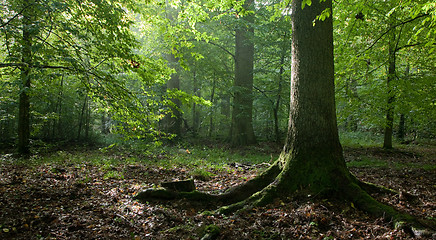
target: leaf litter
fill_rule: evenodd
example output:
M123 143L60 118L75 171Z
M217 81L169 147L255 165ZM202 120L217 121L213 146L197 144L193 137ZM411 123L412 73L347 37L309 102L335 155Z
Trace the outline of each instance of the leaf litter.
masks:
M344 201L309 197L278 200L264 207L255 208L237 215L224 216L214 213L215 206L180 200L165 202L154 202L140 203L132 200L133 196L143 189L159 186L160 182L190 178L192 169L182 166L166 168L151 164L131 163L119 164L105 168L87 163L43 164L35 166L27 166L13 163L14 159L9 155L2 155L1 159L0 186L0 239L257 239L410 239L410 235L401 230L394 229L390 223L379 218L375 218L355 208L353 203ZM407 212L424 219L436 219L436 204L435 187L436 171L434 167L422 168L422 166L435 166L436 149L417 147L407 151L389 152L375 148L345 148L345 156L348 162L359 162L364 157L387 163L383 167L359 166L351 165L350 169L358 178L415 196L412 202L400 195L380 194L373 196L378 200L389 204L402 211ZM230 187L244 182L252 178L268 165L244 165L233 163L221 169L208 169L211 173L208 178L195 178L197 190L218 193ZM108 172L121 173L117 175Z

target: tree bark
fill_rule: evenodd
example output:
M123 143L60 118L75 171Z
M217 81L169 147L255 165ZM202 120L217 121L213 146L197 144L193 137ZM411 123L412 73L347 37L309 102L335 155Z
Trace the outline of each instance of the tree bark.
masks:
M252 144L256 142L252 121L253 95L252 97L253 81L254 55L254 45L251 39L254 33L253 22L254 24L254 15L247 15L241 19L240 24L236 30L235 43L235 69L234 92L232 115L232 119L231 142L232 146L242 146ZM246 0L244 4L245 9L254 9L254 0Z
M287 192L293 192L298 187L303 186L317 193L326 189L338 189L338 177L345 179L350 178L343 156L338 134L336 117L334 87L333 31L332 18L328 18L323 21L316 21L313 27L313 21L324 9L332 9L331 1L326 1L322 3L318 1L313 1L311 6L306 6L302 9L301 1L293 0L292 5L292 57L290 117L286 143L280 158L284 166L278 186Z
M22 61L25 65L20 68L20 81L21 79L19 102L18 129L18 153L25 155L30 153L29 143L30 145L30 103L29 92L31 88L31 79L30 74L32 62L32 36L31 31L32 23L32 9L31 5L33 4L33 0L28 0L23 2L23 7L26 10L23 10L22 25L23 28L22 33L22 49L21 53Z

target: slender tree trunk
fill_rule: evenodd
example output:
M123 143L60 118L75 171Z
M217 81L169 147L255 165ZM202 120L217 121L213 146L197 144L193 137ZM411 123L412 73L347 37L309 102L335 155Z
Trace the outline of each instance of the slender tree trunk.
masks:
M254 31L253 25L254 21L254 15L248 15L243 17L236 31L235 60L235 70L234 93L232 117L231 144L234 146L240 146L252 144L256 142L252 121L253 95L252 97L253 81L254 53L254 44L250 38L253 37ZM243 6L247 9L254 9L254 0L246 0Z
M283 43L281 53L282 51L282 54L280 58L280 66L278 84L278 92L273 111L274 121L275 140L278 144L280 142L281 138L279 130L279 126L278 115L280 105L282 88L283 75L285 71L284 66L288 47L287 44L288 43L287 38L288 38L287 33L285 33L283 39Z
M57 127L57 137L59 138L63 138L67 136L61 136L62 133L63 135L62 126L63 114L62 116L63 110L62 106L63 100L63 92L64 80L64 76L63 74L61 79L60 86L60 91L58 97L58 106L59 104L58 113L58 119L56 129Z
M197 136L198 131L199 127L200 117L200 111L198 110L197 103L196 105L194 102L192 111L193 123L192 127L193 135L196 136ZM201 93L198 80L196 74L195 70L193 73L193 94L196 96L201 97Z
M89 102L88 101L86 109L85 126L85 139L88 140L89 140L90 125L91 117L91 110Z
M85 117L88 98L88 97L86 94L82 107L81 112L79 118L78 132L77 139L80 140L81 136L81 134L84 123L86 120L84 119Z
M405 114L403 113L401 113L400 116L398 130L397 136L400 141L404 141L405 133ZM409 81L410 80L409 78L410 68L410 64L407 64L405 71L405 81Z
M389 47L388 65L387 88L387 96L386 117L383 148L390 149L392 148L393 122L394 120L394 103L395 99L392 84L395 79L396 75L396 50L395 31L390 32Z
M20 80L21 80L19 102L18 129L18 153L26 155L30 153L29 145L30 141L30 101L29 94L31 87L30 67L32 64L32 36L31 32L32 18L32 9L31 5L33 4L33 0L28 0L23 2L23 8L26 8L23 12L22 23L23 27L22 36L22 48L21 52L22 56L22 62L27 65L21 67Z
M214 115L212 111L209 116L209 122L210 120L209 126L208 138L212 137L214 130L214 124L213 119ZM210 102L214 103L215 99L216 80L216 78L215 77L214 77L212 85L212 90L210 100Z
M54 112L57 116L57 118L53 119L52 124L52 129L51 137L52 135L51 139L60 138L59 123L61 119L62 100L63 88L63 74L60 81L60 88L55 105L55 109Z
M405 133L405 116L404 114L400 114L398 130L397 136L400 141L404 141Z

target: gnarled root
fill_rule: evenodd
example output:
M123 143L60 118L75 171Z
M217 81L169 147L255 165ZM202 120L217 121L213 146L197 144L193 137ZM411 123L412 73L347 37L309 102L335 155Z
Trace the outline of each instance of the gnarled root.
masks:
M382 217L387 220L393 222L394 226L407 232L413 236L425 237L432 236L435 230L435 226L434 223L422 221L408 214L399 212L392 207L379 202L370 196L366 190L369 186L372 191L395 193L395 191L385 188L360 182L351 181L347 184L343 185L343 192L345 197L354 203L356 207L376 217ZM361 186L363 183L363 189Z
M248 198L252 195L268 186L276 177L281 172L281 168L278 161L277 161L265 171L256 177L243 184L234 187L221 194L210 194L197 191L184 192L182 191L176 191L173 189L162 188L154 189L148 189L137 194L134 198L135 199L143 202L151 200L171 200L183 198L196 201L219 202L225 205L236 203Z

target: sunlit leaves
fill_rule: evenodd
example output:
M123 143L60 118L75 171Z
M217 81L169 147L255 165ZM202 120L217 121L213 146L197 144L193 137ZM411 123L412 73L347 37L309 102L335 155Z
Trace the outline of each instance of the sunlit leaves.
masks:
M316 20L323 21L331 16L331 9L329 8L327 8L323 10L320 15L317 16L316 19L313 20L313 26L317 25L316 24Z
M312 2L312 0L302 0L301 8L304 9L306 5L309 6L311 6Z
M429 12L423 11L423 6L431 5L429 1L393 1L389 2L371 1L364 1L349 5L342 1L335 9L335 27L336 79L338 111L340 122L348 125L357 119L360 128L368 128L372 129L385 126L383 120L387 102L386 80L387 76L388 36L395 33L397 71L396 78L393 84L393 91L396 99L395 104L395 112L400 112L412 118L426 115L416 109L423 99L414 95L419 93L425 96L432 93L420 91L417 89L429 89L430 82L427 77L432 76L431 71L423 70L424 62L420 58L425 59L429 62L434 62L434 58L429 58L427 54L435 48L431 45L434 39L433 28L430 27L432 21ZM422 69L420 74L413 70L410 74L410 78L406 81L405 67L410 64L410 69ZM426 81L417 80L425 76ZM408 98L409 94L416 97ZM419 123L424 124L420 128L425 125L424 121ZM409 84L413 83L413 87Z

